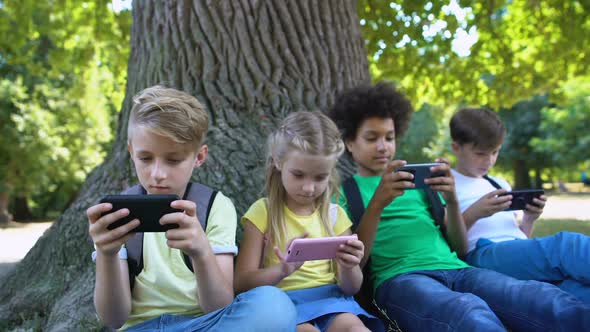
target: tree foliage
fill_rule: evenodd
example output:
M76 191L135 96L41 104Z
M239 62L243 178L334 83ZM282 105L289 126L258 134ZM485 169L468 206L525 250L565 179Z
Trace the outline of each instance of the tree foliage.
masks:
M0 41L0 102L2 109L0 126L3 133L0 143L0 191L10 191L16 196L31 198L38 208L38 214L45 214L49 208L63 209L70 201L90 170L101 162L112 139L117 113L124 95L125 78L131 18L128 11L116 13L110 8L110 1L28 1L2 1L0 8L0 32L3 37Z
M419 104L425 101L436 104L449 105L464 103L476 105L487 105L492 108L509 107L518 101L555 90L565 81L587 72L590 65L590 4L586 1L535 0L499 1L486 1L464 0L445 2L423 0L385 1L364 0L359 2L359 12L374 80L386 79L400 82L412 99ZM468 41L465 35L477 35L477 40L470 49L461 50L460 41Z

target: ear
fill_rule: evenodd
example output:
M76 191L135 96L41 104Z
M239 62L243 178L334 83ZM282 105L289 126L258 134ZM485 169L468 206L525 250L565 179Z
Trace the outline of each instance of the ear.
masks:
M276 169L280 172L282 167L282 165L276 161L277 160L273 158L273 163Z
M451 145L453 153L456 154L461 150L461 145L455 141L453 141Z
M127 149L129 153L131 158L133 157L133 149L132 145L130 141L128 141L127 148Z
M208 154L208 146L204 144L199 148L199 149L196 156L194 167L197 168L201 166L205 161Z
M348 139L344 141L345 146L347 151L350 152L351 150L352 140Z

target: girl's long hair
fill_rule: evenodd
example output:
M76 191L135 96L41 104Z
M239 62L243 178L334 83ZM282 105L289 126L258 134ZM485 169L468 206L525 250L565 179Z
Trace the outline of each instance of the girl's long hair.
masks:
M332 120L322 113L301 111L289 114L283 121L281 126L268 137L268 150L266 162L266 190L268 197L268 235L269 244L266 248L272 248L288 236L284 216L284 208L286 204L286 191L281 180L281 174L276 165L282 165L290 152L299 151L311 155L333 157L336 161L344 151L344 145L337 127ZM314 208L319 208L322 225L330 236L334 236L329 215L329 208L332 195L338 191L339 181L338 172L333 168L330 173L329 185L322 195L316 199Z

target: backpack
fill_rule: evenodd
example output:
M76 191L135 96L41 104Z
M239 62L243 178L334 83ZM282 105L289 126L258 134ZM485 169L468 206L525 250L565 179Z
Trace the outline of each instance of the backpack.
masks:
M482 177L485 179L493 186L497 189L502 189L502 187L494 180L486 174Z
M197 217L204 231L206 230L209 213L217 192L211 188L198 183L188 182L183 199L193 201L196 205L196 211ZM133 235L125 244L127 251L127 260L129 272L129 278L131 289L133 289L135 277L140 274L143 269L143 233L138 232ZM121 193L125 195L146 195L147 191L139 183ZM184 261L189 270L194 271L190 258L183 252Z
M365 210L360 191L357 183L352 175L342 184L349 212L351 214L353 226L352 227L354 233L358 227L362 216ZM368 312L388 323L391 326L396 326L377 305L373 298L373 288L372 281L368 278L364 277L360 291L355 296L356 301ZM438 226L446 241L446 228L444 221L445 209L437 193L428 186L424 189L430 204L430 212L435 222ZM364 276L369 276L370 272L369 268L370 264L370 259L369 257L362 271Z

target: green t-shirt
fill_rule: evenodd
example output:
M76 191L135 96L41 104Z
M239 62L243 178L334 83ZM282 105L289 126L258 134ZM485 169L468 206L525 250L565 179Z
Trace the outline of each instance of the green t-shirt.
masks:
M403 273L422 270L444 270L464 268L469 266L457 257L456 253L452 252L430 213L428 200L424 190L406 190L404 194L398 197L383 210L370 256L371 260L370 269L372 282L376 289L386 280ZM362 177L355 173L354 178L358 185L365 208L370 201L381 180L381 176ZM349 214L344 195L341 195L339 202Z

